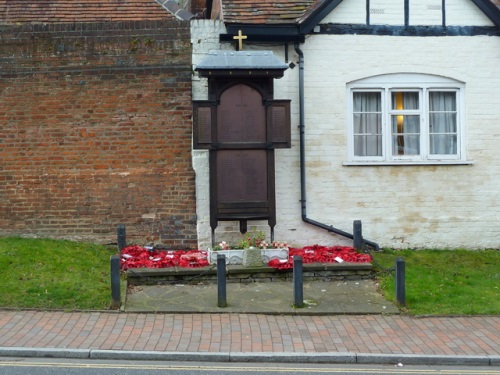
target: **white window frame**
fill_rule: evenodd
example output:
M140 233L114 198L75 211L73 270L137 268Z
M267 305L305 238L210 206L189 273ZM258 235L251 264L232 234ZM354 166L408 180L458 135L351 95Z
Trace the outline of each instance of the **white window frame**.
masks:
M466 160L466 134L464 117L465 113L465 84L459 81L444 77L432 75L411 73L397 73L370 77L351 82L346 85L347 99L348 134L348 158L344 165L378 165L445 164L471 164L472 162ZM353 92L381 92L382 124L382 156L355 156L354 147ZM457 154L430 154L429 105L429 93L433 91L449 91L456 92L457 130ZM410 114L418 114L420 118L420 155L392 155L392 141L391 116L399 113ZM404 110L400 112L391 109L391 94L395 91L419 91L419 110Z

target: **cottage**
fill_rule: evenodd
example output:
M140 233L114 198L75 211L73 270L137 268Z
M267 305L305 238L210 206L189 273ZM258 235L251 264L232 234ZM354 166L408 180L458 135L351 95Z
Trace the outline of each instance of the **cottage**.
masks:
M211 20L192 20L193 67L203 63L210 51L270 51L288 65L282 78L274 80L274 97L291 100L291 148L275 152L276 214L275 238L298 244L350 242L353 220L362 220L363 236L379 245L400 248L492 248L500 247L499 169L500 77L497 72L500 61L500 3L495 0L411 1L380 0L268 1L256 3L243 0L209 1ZM193 150L193 163L196 173L198 240L203 248L212 242L209 183L208 151ZM195 76L193 80L193 100L206 100L209 96L209 79ZM226 239L239 231L238 223L224 222L215 228L216 240ZM268 223L256 221L252 225L265 230Z

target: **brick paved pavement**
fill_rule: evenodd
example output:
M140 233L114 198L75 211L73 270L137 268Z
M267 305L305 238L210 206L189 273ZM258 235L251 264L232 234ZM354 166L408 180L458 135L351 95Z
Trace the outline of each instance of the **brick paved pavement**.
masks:
M149 314L101 312L70 312L0 311L0 347L50 348L186 352L224 352L315 353L336 352L473 356L478 355L500 355L500 317L441 317L417 318L395 315L282 316L278 315L236 314Z

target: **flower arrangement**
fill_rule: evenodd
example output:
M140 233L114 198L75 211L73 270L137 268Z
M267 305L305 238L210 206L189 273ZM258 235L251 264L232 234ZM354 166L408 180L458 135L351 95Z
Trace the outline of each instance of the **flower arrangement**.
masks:
M214 251L221 250L247 249L255 248L259 249L278 248L287 248L290 246L284 241L274 241L270 243L265 240L265 233L262 231L255 231L255 230L240 240L240 242L236 245L231 245L225 241L221 242L213 248Z

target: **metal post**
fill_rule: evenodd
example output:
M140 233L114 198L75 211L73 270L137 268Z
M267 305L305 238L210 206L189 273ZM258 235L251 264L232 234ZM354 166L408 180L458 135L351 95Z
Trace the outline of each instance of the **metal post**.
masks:
M298 256L293 256L293 275L294 297L294 306L299 308L304 306L303 295L303 268L302 257Z
M121 304L120 287L120 256L115 254L111 256L110 262L111 280L111 302L110 309L119 309Z
M120 251L124 248L126 247L126 232L125 225L123 224L118 224L117 229L117 241L118 251Z
M406 305L405 290L405 263L404 258L398 257L395 261L395 289L396 299L399 305L404 306Z
M362 233L362 224L361 220L354 220L353 225L353 246L356 250L360 250L362 247L363 240Z
M218 302L218 307L227 307L226 286L226 260L225 255L217 254L217 280Z

